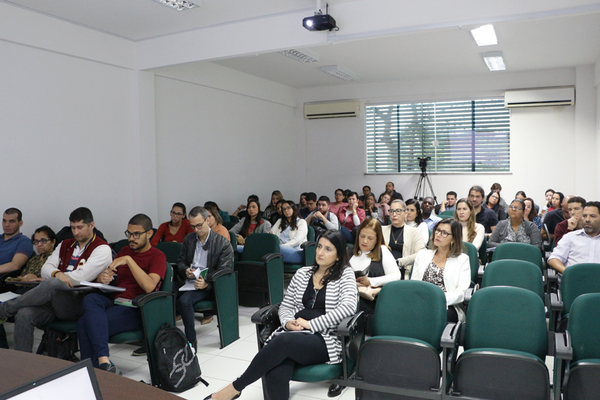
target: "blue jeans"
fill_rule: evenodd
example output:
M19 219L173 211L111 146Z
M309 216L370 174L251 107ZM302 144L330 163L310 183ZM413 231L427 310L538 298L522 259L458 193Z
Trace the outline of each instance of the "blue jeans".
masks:
M280 253L282 254L284 263L297 264L304 264L304 249L297 249L285 246L280 246Z
M115 305L113 300L97 293L93 293L88 295L83 299L82 304L83 314L79 320L77 330L81 356L82 360L89 358L91 359L95 367L98 367L98 357L109 357L108 341L110 336L123 332L135 330L139 330L143 328L140 309L125 306Z
M340 230L345 239L348 244L354 244L355 240L355 236L353 231L351 231L347 228L345 226L341 226L341 228Z
M186 337L189 342L193 342L196 340L194 304L201 301L211 298L212 293L206 290L193 290L191 291L181 291L177 293L177 300L176 305L178 314L181 315L185 330ZM211 314L204 314L207 316Z

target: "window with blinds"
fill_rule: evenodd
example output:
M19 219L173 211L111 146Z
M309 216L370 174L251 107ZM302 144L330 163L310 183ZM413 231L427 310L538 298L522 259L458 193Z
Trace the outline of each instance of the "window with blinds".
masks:
M375 105L366 107L366 131L367 173L420 172L418 157L430 157L427 172L510 172L510 111L505 109L503 99L489 99L430 103Z

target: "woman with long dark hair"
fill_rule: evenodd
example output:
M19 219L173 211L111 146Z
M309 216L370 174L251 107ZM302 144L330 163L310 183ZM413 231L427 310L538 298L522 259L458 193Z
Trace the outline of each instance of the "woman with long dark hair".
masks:
M167 242L175 242L182 243L186 235L193 232L193 230L190 226L189 220L186 217L186 206L182 203L178 202L173 204L172 208L170 212L171 220L161 224L151 240L151 245L154 246L162 241Z
M456 204L456 209L453 217L460 222L463 228L462 233L464 241L471 243L479 250L483 242L485 234L485 229L482 224L476 223L476 217L473 204L467 198L461 198Z
M405 202L407 211L406 212L406 223L407 225L418 229L422 236L425 247L429 241L429 229L426 223L423 221L420 203L414 199L409 199Z
M268 233L271 229L271 225L269 221L262 218L262 214L259 201L257 200L251 200L247 203L246 210L249 216L241 218L239 222L230 230L230 234L236 235L238 245L243 246L245 242L246 237L253 233ZM243 251L243 248L238 248L238 251Z
M307 222L303 219L299 218L299 211L297 205L292 201L284 200L281 208L283 215L273 226L270 233L274 234L280 238L280 251L283 257L283 261L286 263L298 264L304 262L304 253L301 247L302 243L306 242L308 231Z
M345 239L339 231L326 231L319 239L316 252L316 265L300 268L293 276L279 310L280 328L272 334L267 343L254 358L244 373L236 380L218 392L209 396L204 400L230 400L238 397L243 389L260 378L265 376L264 387L270 399L289 399L289 384L296 365L331 364L340 364L342 348L340 340L333 332L343 318L353 315L356 309L357 288L353 271L348 265ZM299 334L291 331L304 331L311 334Z
M500 202L501 197L500 196L500 192L494 190L489 193L486 199L485 206L490 209L495 213L498 220L504 220L508 218L508 216L504 208Z
M344 190L340 188L337 188L334 193L334 197L335 201L330 203L330 207L329 211L337 215L338 209L342 207L348 205L346 201L345 200Z

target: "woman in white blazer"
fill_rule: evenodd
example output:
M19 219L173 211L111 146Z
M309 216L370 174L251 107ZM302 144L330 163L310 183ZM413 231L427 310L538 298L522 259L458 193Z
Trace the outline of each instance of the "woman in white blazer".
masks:
M390 247L393 255L396 260L399 267L405 269L404 277L408 279L417 254L421 250L425 248L425 244L422 236L418 229L407 225L406 223L407 207L403 200L396 199L390 204L389 213L390 225L383 226L382 229L385 244Z
M296 204L292 201L287 200L282 203L282 212L283 216L279 219L271 229L270 233L274 234L280 238L280 251L283 257L283 261L286 263L299 264L304 262L304 254L301 246L307 239L308 228L305 220L299 217L299 210Z
M419 280L428 282L438 285L445 293L448 310L448 322L464 321L465 313L461 306L464 299L464 292L470 286L471 277L469 257L463 253L464 249L462 238L462 226L458 220L447 218L438 222L434 227L430 249L421 250L417 255L413 268L411 280Z

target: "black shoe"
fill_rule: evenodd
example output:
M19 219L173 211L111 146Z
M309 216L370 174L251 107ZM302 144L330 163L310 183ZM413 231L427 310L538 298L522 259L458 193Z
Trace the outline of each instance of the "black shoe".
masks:
M336 397L340 395L342 391L345 387L340 385L335 384L331 384L328 390L328 394L327 392L328 397Z
M109 363L104 363L99 365L99 369L116 374L117 375L122 375L121 371L112 363L112 361Z
M235 400L239 398L240 397L242 392L239 393L231 399L234 400ZM204 400L212 400L212 394L204 398Z
M147 355L147 350L145 345L135 350L131 353L131 356L143 356Z

